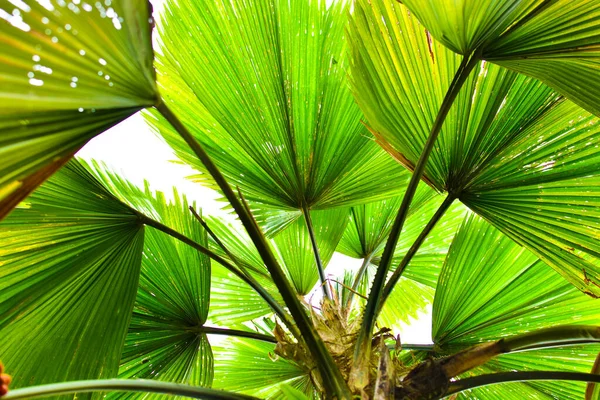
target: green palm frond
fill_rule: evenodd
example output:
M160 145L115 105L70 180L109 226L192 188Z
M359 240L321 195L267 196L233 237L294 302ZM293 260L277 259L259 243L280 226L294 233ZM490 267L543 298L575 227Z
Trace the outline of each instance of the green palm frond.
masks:
M425 171L428 181L440 190L448 191L519 243L527 247L581 290L595 296L600 295L598 272L597 226L594 222L598 196L596 192L597 138L597 118L562 98L540 82L484 61L466 82L449 113ZM433 82L443 89L454 73L456 57L429 37L408 10L400 4L384 5L382 1L359 2L352 24L355 93L378 137L397 158L410 165L416 161L443 94L428 86ZM566 193L582 195L579 201L566 200ZM409 84L408 78L419 73L418 85ZM411 50L422 57L402 57ZM389 45L390 36L396 39L393 46Z
M156 93L152 60L150 9L145 0L116 1L110 7L103 4L73 3L48 1L40 2L14 2L2 0L0 4L0 45L3 49L0 60L0 220L34 189L69 160L73 154L90 139L144 107L155 103Z
M304 216L293 223L285 230L277 235L272 241L288 274L290 279L298 294L304 295L308 294L319 280L319 274L315 264L315 258ZM320 256L324 267L328 265L336 247L342 236L349 220L348 215L349 211L346 207L327 210L316 210L310 212Z
M267 343L237 338L231 338L224 342L214 346L215 358L215 378L213 387L226 390L243 393L269 399L286 399L280 388L281 383L287 384L301 391L312 399L314 388L307 373L288 360L275 356L274 351L274 345Z
M211 305L208 317L210 321L222 326L244 329L243 323L247 322L272 313L272 309L256 292L238 278L221 266L214 264L212 269L211 282ZM235 260L230 260L251 275L282 305L283 301L279 295L278 290L271 279L256 249L248 236L243 230L239 223L228 223L220 219L208 217L205 221ZM213 240L209 238L211 250L225 258L230 259L227 253Z
M583 0L579 1L561 0L554 1L528 0L523 1L511 0L499 2L491 0L462 0L458 1L438 0L417 1L409 0L404 2L436 39L455 52L467 55L476 50L481 58L535 78L545 83L590 112L600 117L600 99L597 72L600 65L600 2L596 0Z
M450 351L454 349L556 325L573 324L600 325L596 300L583 294L567 282L529 251L521 247L477 216L471 214L465 221L453 242L441 273L433 305L433 340L441 350Z
M211 263L206 255L150 226L146 231L141 272L136 301L124 348L118 377L126 378L155 379L210 387L213 375L213 357L210 345L202 328L208 317L211 283ZM139 212L172 228L198 243L208 247L207 234L191 212L186 198L174 190L171 202L160 192L152 192L147 181L144 189L139 188L110 171L103 165L93 162L85 166L94 173L107 189L128 203ZM130 398L146 398L144 394L123 394L110 396Z
M116 376L121 352L134 303L138 283L144 239L144 230L139 217L133 210L119 201L77 162L72 161L36 191L0 225L0 266L0 327L0 352L3 361L15 377L14 387L81 379L111 378Z
M575 2L567 0L547 2L534 13L510 29L498 39L487 45L483 53L483 58L502 66L540 80L588 111L600 117L600 89L597 72L600 67L600 2L596 0L584 0Z
M336 250L351 257L358 258L369 258L371 263L378 264L394 218L402 199L401 197L353 207L349 224ZM408 266L404 276L428 286L435 288L439 272L444 260L449 246L462 220L465 210L464 206L457 203L450 209L432 231ZM403 229L393 257L391 271L393 272L421 232L422 228L431 218L443 201L443 197L422 183L417 192L406 222Z
M144 255L137 298L120 366L119 377L132 378L155 379L202 386L210 386L213 373L212 369L213 359L211 349L205 334L201 330L208 315L211 272L210 259L194 249L152 228L147 228ZM189 212L185 198L181 199L175 194L174 204L168 204L159 194L155 199L155 209L163 222L201 244L207 245L206 233Z
M417 17L436 39L455 52L461 54L468 54L483 44L497 39L504 31L529 12L533 10L543 0L507 0L499 2L491 0L406 0L402 1Z
M301 209L304 205L312 209L337 207L377 200L398 193L397 187L390 181L404 172L369 137L368 132L361 122L362 114L352 99L346 82L347 66L344 30L349 5L338 1L328 7L322 1L250 1L239 6L219 1L183 1L167 3L164 24L159 27L165 55L158 58L159 80L165 100L207 150L232 185L239 186L249 201L286 209ZM205 170L165 122L155 117L148 120L171 144L180 158L200 171ZM183 49L197 48L200 58ZM190 26L194 26L192 35L187 34Z
M580 289L596 296L600 295L600 247L597 239L600 234L600 226L598 222L600 199L598 170L600 135L599 119L582 110L572 103L565 101L547 113L545 117L528 127L516 138L513 145L499 152L473 181L460 200L517 242L525 246Z

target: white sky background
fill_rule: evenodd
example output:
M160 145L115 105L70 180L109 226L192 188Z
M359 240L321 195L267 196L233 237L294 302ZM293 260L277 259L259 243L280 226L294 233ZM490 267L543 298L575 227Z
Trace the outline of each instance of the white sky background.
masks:
M129 118L90 141L77 155L87 160L95 160L105 163L107 167L138 186L143 187L144 180L149 180L152 191L163 191L168 198L172 198L173 187L177 187L178 193L185 194L190 202L195 201L205 215L233 218L221 209L225 204L214 200L220 196L212 190L185 179L195 171L191 167L173 163L176 157L170 147L147 126L141 114L138 113ZM411 321L408 325L402 324L394 329L400 333L402 342L408 344L431 344L431 305L425 311L419 314L419 319ZM335 252L326 271L327 275L333 278L342 276L345 269L357 271L361 264L361 260L354 259ZM316 305L323 293L319 287L308 295ZM153 2L155 17L162 10L163 0L154 0Z

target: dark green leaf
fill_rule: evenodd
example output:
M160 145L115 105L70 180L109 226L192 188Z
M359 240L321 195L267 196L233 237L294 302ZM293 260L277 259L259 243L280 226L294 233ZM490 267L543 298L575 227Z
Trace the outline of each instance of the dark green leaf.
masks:
M139 276L144 237L143 228L136 213L114 197L78 163L73 161L35 192L0 225L0 327L0 354L17 387L71 380L116 377L121 352L134 303Z

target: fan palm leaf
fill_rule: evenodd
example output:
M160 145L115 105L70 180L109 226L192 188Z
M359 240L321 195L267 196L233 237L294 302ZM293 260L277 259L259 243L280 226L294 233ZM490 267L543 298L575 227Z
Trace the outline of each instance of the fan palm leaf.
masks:
M3 361L15 376L14 387L28 386L35 384L91 378L108 378L116 376L121 351L131 316L138 284L144 240L144 230L138 215L111 194L78 163L72 161L33 194L0 225L0 237L3 244L0 253L0 322L2 339L0 346Z
M450 110L425 170L426 180L439 190L445 190L459 199L519 243L527 247L581 290L595 296L599 295L598 252L594 245L598 227L588 220L593 215L598 196L595 192L597 118L566 100L539 81L481 61L467 80ZM457 67L458 56L434 40L406 7L393 3L359 1L351 22L354 92L379 141L385 142L386 149L410 167L416 162L450 81ZM573 193L572 187L586 198L581 204L568 204L558 198L560 192ZM496 190L511 185L510 200L505 195L502 202L492 202L500 193ZM505 164L520 182L498 173L500 163ZM540 222L552 229L541 230L534 226ZM519 163L528 150L529 162ZM513 3L507 2L496 6L500 8ZM472 7L479 7L479 3L470 2ZM425 13L428 8L426 4L420 11ZM516 210L522 211L517 218Z
M2 0L0 4L0 44L3 49L0 59L0 220L33 190L69 160L74 153L93 137L146 106L154 105L156 97L151 40L151 16L148 2L141 0L117 1L110 7L98 2L93 6L87 3L68 3L63 1L17 2Z
M167 2L164 25L159 26L165 56L159 56L159 82L167 103L205 147L232 185L239 186L248 200L280 209L320 209L355 204L389 196L398 190L388 179L401 175L403 170L395 165L368 136L368 132L361 122L362 114L352 99L345 81L347 70L346 44L344 30L348 5L340 1L328 7L321 1L300 1L285 2L275 1L254 1L235 6L226 2ZM204 168L165 122L157 118L148 119L174 148L181 159L204 173ZM182 50L192 47L200 50L201 58ZM190 26L194 27L194 35L187 35Z

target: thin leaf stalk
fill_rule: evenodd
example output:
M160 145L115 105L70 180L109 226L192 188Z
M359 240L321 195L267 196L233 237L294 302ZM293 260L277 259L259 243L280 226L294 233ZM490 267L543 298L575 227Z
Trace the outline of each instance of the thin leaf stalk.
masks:
M259 274L267 279L269 276L262 271L259 270L246 265L243 265L234 254L230 252L224 244L212 230L205 220L200 216L192 206L190 206L189 209L193 215L215 242L225 253L234 264L243 272L247 275L246 269L251 269L255 273Z
M219 335L248 338L276 344L277 342L276 338L273 336L259 333L233 329L219 328L215 327L202 326L198 327L188 328L185 329L190 332Z
M303 215L305 222L309 235L317 269L319 275L321 286L323 291L323 295L328 299L332 299L332 295L329 287L326 283L326 278L316 239L312 222L312 219L310 215L310 211L306 205L303 205L302 210Z
M352 303L354 295L357 291L359 285L367 270L371 260L375 253L371 253L364 257L361 266L357 272L350 291L344 308L347 314L349 313Z
M283 270L277 261L265 237L252 216L246 209L234 192L216 165L200 144L162 100L155 108L167 119L196 155L202 163L219 187L236 212L258 251L293 318L297 325L300 335L294 335L296 339L305 343L318 367L324 383L325 389L330 397L341 399L351 398L351 393L340 371L314 327L310 319Z
M600 342L600 327L583 325L568 325L543 329L502 339L494 342L477 345L448 357L439 359L439 363L442 367L446 376L450 379L481 365L499 355L514 352L533 350L563 346L586 344Z
M536 381L548 380L555 381L576 381L600 383L600 375L577 372L553 371L517 371L513 372L506 372L487 374L462 379L450 383L447 391L443 396L449 396L466 390L470 390L479 387L502 383Z
M445 213L450 208L457 196L449 193L433 216L423 229L413 244L409 249L392 275L384 287L381 300L376 315L377 316L380 312L393 289L400 279L404 271L422 244Z
M212 400L257 400L257 398L251 396L212 389L180 384L150 380L105 379L107 380L85 380L60 383L36 386L11 390L7 395L2 397L3 400L14 400L38 398L71 394L76 393L113 391L120 392L133 392L158 393L176 396L182 396L190 398Z
M352 376L353 384L358 388L365 387L368 383L367 361L371 352L371 336L380 304L382 292L391 261L413 198L423 173L427 162L446 117L460 90L473 69L479 61L478 56L473 55L464 57L448 90L440 108L422 152L416 164L385 246L381 261L379 265L371 288L353 358L353 369Z
M278 302L269 294L267 290L252 277L243 273L225 259L217 254L186 236L159 222L145 216L141 215L142 222L146 225L150 226L188 245L209 257L223 266L255 290L272 309L275 313L292 333L299 334L295 325L290 319L288 314Z

